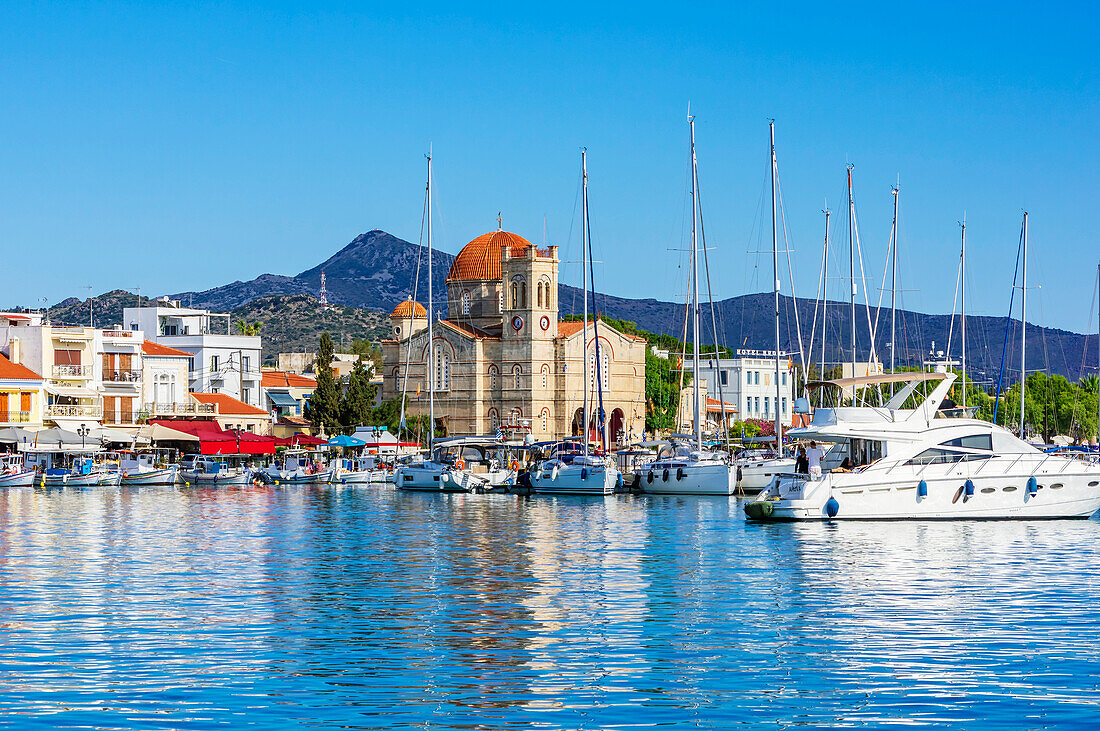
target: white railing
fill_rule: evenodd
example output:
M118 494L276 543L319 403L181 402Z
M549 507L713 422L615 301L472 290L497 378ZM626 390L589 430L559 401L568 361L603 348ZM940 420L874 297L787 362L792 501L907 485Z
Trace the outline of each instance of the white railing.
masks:
M52 326L52 335L80 335L91 339L92 333L90 332L86 332L85 327L75 326Z
M134 338L133 332L124 330L102 330L102 336L106 338Z
M0 411L0 423L16 424L27 423L30 422L31 412L27 411L10 411L4 412Z
M65 417L88 418L100 418L102 415L102 405L85 405L51 404L46 407L45 416L49 418Z
M162 416L208 414L216 414L216 409L213 404L197 403L146 403L142 405L142 411L151 417Z
M53 365L53 378L90 378L92 375L92 367L89 365Z

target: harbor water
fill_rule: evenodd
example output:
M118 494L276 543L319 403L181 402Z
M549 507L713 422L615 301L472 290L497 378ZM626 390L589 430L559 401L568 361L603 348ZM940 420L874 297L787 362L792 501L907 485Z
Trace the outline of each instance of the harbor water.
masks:
M0 491L0 726L15 728L212 728L631 729L657 726L719 728L878 728L901 725L976 729L1098 727L1100 718L1100 521L790 524L748 525L737 499L626 496L583 498L408 494L381 487L290 487L21 490Z

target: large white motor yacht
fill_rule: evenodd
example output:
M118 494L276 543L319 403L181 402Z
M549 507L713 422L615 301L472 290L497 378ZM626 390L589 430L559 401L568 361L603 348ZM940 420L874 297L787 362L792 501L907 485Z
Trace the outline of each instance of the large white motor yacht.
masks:
M946 418L937 410L956 379L952 373L910 373L831 381L832 385L847 388L894 383L906 383L883 407L860 406L816 409L810 426L789 431L791 437L843 445L855 466L851 471L830 470L818 478L790 473L778 475L757 500L745 506L750 518L760 520L1061 518L1088 517L1100 509L1100 466L1070 457L1045 453L1000 427L972 418ZM939 382L916 408L903 408L921 382Z
M395 483L400 489L441 492L468 492L486 490L516 483L517 471L507 452L507 445L501 440L491 437L460 437L449 439L436 439L431 459L422 459L399 466L395 472Z

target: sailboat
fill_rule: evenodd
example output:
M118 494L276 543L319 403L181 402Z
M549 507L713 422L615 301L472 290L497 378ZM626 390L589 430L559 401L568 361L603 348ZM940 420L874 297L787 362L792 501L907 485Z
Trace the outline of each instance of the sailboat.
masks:
M700 344L698 238L700 204L697 187L698 179L695 143L694 117L689 116L691 165L691 195L693 208L691 238L691 266L690 285L692 301L693 379L694 436L673 435L669 440L658 445L658 458L646 466L640 485L645 492L656 494L701 494L730 495L734 492L736 475L727 455L703 450L702 392L700 386Z
M619 470L604 457L590 454L589 424L590 412L588 386L586 382L583 391L582 421L585 432L581 454L553 458L545 461L530 476L532 491L536 494L562 494L601 495L612 494L623 479ZM590 290L589 264L591 255L591 228L589 222L588 183L586 160L586 150L582 150L582 260L583 282L583 338L584 350L581 361L588 362L587 351L589 339L588 301ZM593 338L596 356L593 362L593 371L589 374L597 389L597 403L602 404L602 380L599 376L599 355L598 334L593 322Z
M435 386L432 342L434 338L433 283L432 262L433 238L431 198L432 194L432 156L430 152L427 156L427 183L426 190L427 236L427 332L428 340L426 373L428 385L429 413L428 457L401 465L395 472L395 483L400 489L438 492L443 491L466 492L457 481L442 479L455 466L436 459L441 455L434 449L434 430L435 426L434 407L434 398Z
M774 120L769 125L770 147L773 260L774 330L775 364L775 382L776 388L774 425L776 449L774 457L762 459L753 456L737 461L738 489L744 493L759 493L781 474L793 472L795 468L795 459L783 455L783 436L782 413L779 406L782 393L780 385L781 381L782 356L780 348L780 304L778 258L778 230L776 193L777 189L777 161L775 147Z
M1084 518L1100 510L1100 466L1062 455L1043 452L1024 440L1022 388L1020 436L993 424L964 416L951 418L940 408L957 378L944 367L932 373L900 373L841 379L822 384L842 389L896 383L905 385L883 406L818 407L809 426L793 430L791 435L835 444L853 458L851 471L832 470L819 476L781 475L753 502L744 507L752 520ZM905 408L921 383L935 386L916 408ZM1022 236L1023 286L1026 293L1027 215L1025 211ZM1026 341L1021 327L1021 372L1025 374ZM1026 325L1026 296L1021 307L1021 322Z

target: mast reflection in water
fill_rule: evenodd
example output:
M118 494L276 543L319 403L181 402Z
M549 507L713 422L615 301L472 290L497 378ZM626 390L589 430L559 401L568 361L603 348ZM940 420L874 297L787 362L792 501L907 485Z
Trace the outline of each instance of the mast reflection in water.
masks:
M393 493L391 489L304 487L0 492L0 718L11 727L226 728L268 727L351 728L621 728L658 725L879 727L899 723L995 728L1093 725L1100 682L1099 603L1100 521L747 525L734 499L677 497L541 498Z

